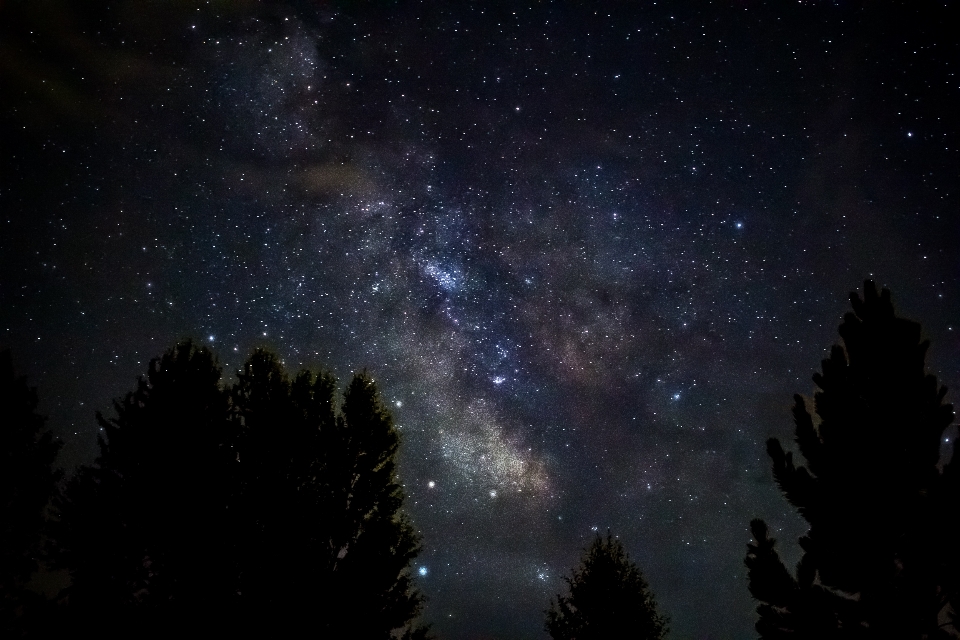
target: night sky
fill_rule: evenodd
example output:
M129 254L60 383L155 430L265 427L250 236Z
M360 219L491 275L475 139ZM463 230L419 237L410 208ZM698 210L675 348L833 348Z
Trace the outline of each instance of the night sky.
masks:
M543 638L543 611L592 537L611 528L646 575L678 638L752 638L755 618L743 567L750 518L766 517L792 564L802 524L773 485L763 441L792 438L791 395L813 393L811 376L833 342L850 293L869 277L890 288L901 314L921 321L932 344L927 366L952 390L960 383L960 309L957 4L950 2L542 2L529 4L380 2L7 2L0 3L0 341L39 392L48 424L66 444L59 463L69 470L96 456L96 413L131 388L150 360L184 337L202 341L218 354L228 380L255 346L273 348L289 368L329 368L342 380L365 367L373 374L403 433L400 469L409 511L425 542L414 569L429 600L424 615L441 638Z

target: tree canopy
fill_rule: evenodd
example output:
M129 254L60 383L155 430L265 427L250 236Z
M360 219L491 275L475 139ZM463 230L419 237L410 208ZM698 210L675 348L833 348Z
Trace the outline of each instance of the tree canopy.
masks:
M658 611L654 597L639 568L631 561L621 542L608 532L606 538L598 535L584 553L579 566L572 571L572 575L563 579L568 584L568 594L558 594L547 612L546 629L554 640L597 640L611 638L627 638L639 640L658 640L666 636L668 619Z
M231 388L221 384L221 370L211 352L184 342L153 361L135 389L115 403L115 417L98 417L103 431L98 460L70 482L61 505L60 561L74 579L67 596L74 622L163 635L188 618L220 631L270 632L307 628L331 637L389 638L394 633L418 630L413 623L423 598L413 585L409 565L419 550L419 537L402 512L403 492L396 478L395 459L401 440L370 376L356 374L339 403L333 376L302 371L291 380L276 355L260 350L250 356Z
M0 629L9 634L17 633L23 607L38 597L26 589L27 582L38 567L37 558L42 555L43 535L47 529L46 508L55 491L60 475L52 466L60 446L49 431L44 430L45 418L37 413L38 398L35 389L28 386L25 377L16 375L9 349L0 352L0 504L2 508L0 515Z
M809 532L799 540L803 555L794 577L781 562L765 523L756 519L751 526L756 541L748 546L749 590L760 603L757 630L763 638L832 637L854 638L865 637L927 638L954 637L957 628L946 619L957 605L958 558L957 545L958 463L940 460L942 435L953 419L953 407L944 402L946 391L925 369L924 360L929 344L921 338L920 324L897 316L889 293L866 281L863 297L851 293L852 311L845 315L839 331L844 344L834 346L813 379L817 387L811 413L803 396L794 396L795 442L807 465L799 466L776 438L767 442L775 480L787 499L809 524Z
M235 591L229 507L234 489L231 482L236 455L230 399L220 385L221 370L211 352L184 342L151 361L146 376L139 379L135 389L114 403L114 417L97 416L102 435L98 439L101 453L93 466L82 467L67 487L60 505L59 563L70 572L72 583L67 594L71 612L101 627L114 620L118 627L128 624L127 619L136 615L144 626L172 620L201 608L211 610L223 605Z
M386 637L385 632L406 627L419 611L423 598L414 587L408 566L419 551L419 537L401 510L404 498L395 470L400 438L372 380L365 372L353 377L338 408L335 380L329 375L303 371L290 381L275 355L259 350L246 363L233 392L239 427L240 492L237 510L242 521L241 586L243 600L255 603L254 610L283 613L292 629L298 627L304 611L309 614L312 626L332 636ZM258 621L276 627L277 620Z

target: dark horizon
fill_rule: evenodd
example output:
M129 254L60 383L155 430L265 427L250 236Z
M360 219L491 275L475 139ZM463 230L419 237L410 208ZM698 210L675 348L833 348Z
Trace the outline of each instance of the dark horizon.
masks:
M920 321L931 344L926 363L954 399L960 379L960 316L956 58L950 7L909 7L858 2L590 4L545 3L510 10L425 3L255 2L194 7L115 2L95 11L64 1L0 4L0 112L4 153L0 175L0 348L11 348L15 366L38 389L41 412L64 445L58 462L68 471L94 460L98 427L94 415L130 389L151 360L182 338L194 338L217 353L228 379L258 345L276 351L288 369L331 370L341 381L366 368L374 377L403 435L399 472L411 517L425 539L416 581L428 598L424 618L442 638L543 638L543 611L596 532L614 531L645 575L677 638L751 638L756 617L743 566L751 518L764 517L792 567L803 524L774 485L764 443L769 436L791 441L793 393L813 394L811 376L834 343L850 293L868 277L891 290L899 314Z

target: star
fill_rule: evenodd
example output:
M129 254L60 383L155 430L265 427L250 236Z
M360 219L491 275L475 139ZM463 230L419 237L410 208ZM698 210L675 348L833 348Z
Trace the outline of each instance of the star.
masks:
M0 234L0 348L11 347L65 444L59 465L66 469L94 462L99 428L94 416L133 388L151 358L186 336L204 342L221 360L225 385L257 346L277 351L288 371L329 370L341 383L364 368L374 376L402 437L397 472L409 517L424 539L410 571L429 600L423 615L443 638L535 636L543 631L543 611L564 583L549 567L571 567L595 534L610 528L640 565L679 637L744 637L753 632L755 606L743 582L744 531L753 517L777 512L781 541L798 537L803 523L779 501L762 442L790 436L792 394L812 394L810 376L833 343L846 296L869 275L909 302L905 312L922 321L946 386L958 388L953 319L960 316L960 283L953 259L956 234L955 98L941 76L952 41L932 24L950 24L946 8L926 5L899 9L831 3L628 5L534 3L515 13L451 2L440 14L415 5L373 7L365 3L214 3L146 10L130 0L110 11L82 17L72 8L54 25L31 3L3 3L0 33L23 73L0 72L4 104Z

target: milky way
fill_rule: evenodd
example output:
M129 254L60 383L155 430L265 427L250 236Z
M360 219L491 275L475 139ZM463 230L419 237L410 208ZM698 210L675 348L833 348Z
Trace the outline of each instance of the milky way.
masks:
M185 336L208 343L231 375L256 345L276 350L289 368L325 368L343 378L365 367L374 376L404 435L400 471L411 517L424 536L417 581L429 599L424 616L442 638L542 637L543 611L593 535L611 529L644 571L677 637L753 637L754 615L742 565L751 517L764 516L788 547L802 527L772 483L763 443L771 435L789 439L791 394L812 392L811 374L834 340L848 293L869 276L890 287L901 311L922 321L933 343L930 365L948 386L960 381L957 184L955 43L942 8L884 13L869 3L798 3L786 8L741 1L722 6L541 3L514 11L400 2L376 9L323 3L211 3L200 8L120 1L85 15L62 1L44 11L4 5L3 133L0 341L38 389L51 426L66 443L62 465L90 462L95 452L95 412L131 387L150 359Z

